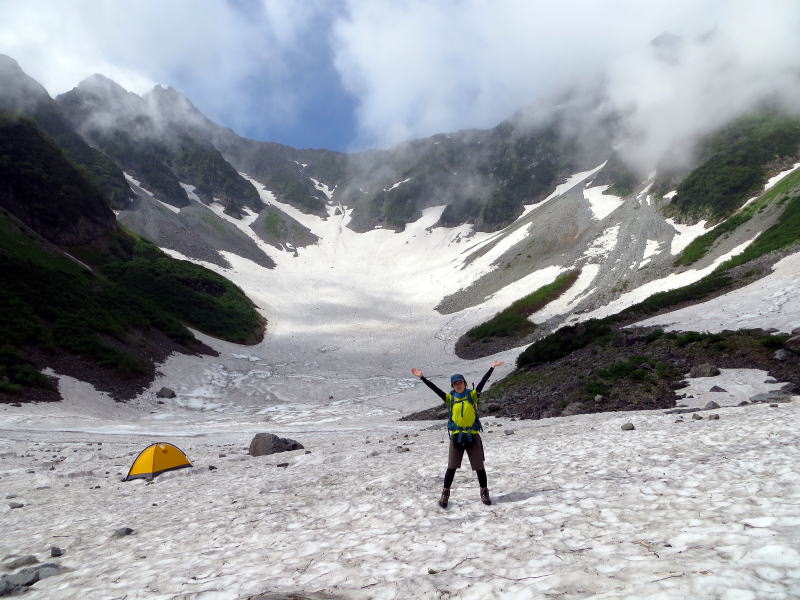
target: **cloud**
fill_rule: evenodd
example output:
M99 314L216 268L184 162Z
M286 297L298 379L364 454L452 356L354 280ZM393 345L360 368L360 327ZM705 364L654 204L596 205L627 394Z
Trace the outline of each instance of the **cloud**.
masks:
M303 90L293 85L294 71L310 58L303 54L304 36L308 36L317 16L327 14L320 2L286 3L265 0L233 3L213 0L138 0L132 3L113 0L55 0L48 2L0 2L0 51L16 58L24 70L44 85L53 96L68 90L88 76L99 72L140 95L158 83L171 85L189 96L211 116L245 123L258 110L276 120L295 119Z
M775 91L788 102L797 98L797 69L800 64L800 3L790 0L755 3L739 0L608 1L576 0L567 3L523 0L444 0L434 3L416 0L400 3L350 0L347 13L333 25L335 61L347 89L358 99L359 146L388 145L406 139L469 127L492 127L524 106L550 102L565 90L604 90L607 110L624 112L631 135L625 147L626 155L642 169L652 166L663 152L753 107L767 93ZM666 32L679 36L674 48L665 36L666 47L652 46L651 41Z

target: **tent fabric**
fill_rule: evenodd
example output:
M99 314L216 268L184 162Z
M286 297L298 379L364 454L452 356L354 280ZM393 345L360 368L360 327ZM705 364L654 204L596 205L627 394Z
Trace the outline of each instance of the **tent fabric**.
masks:
M182 450L171 444L162 442L152 444L140 452L131 467L127 476L123 481L127 481L140 478L152 479L156 476L164 472L193 466Z

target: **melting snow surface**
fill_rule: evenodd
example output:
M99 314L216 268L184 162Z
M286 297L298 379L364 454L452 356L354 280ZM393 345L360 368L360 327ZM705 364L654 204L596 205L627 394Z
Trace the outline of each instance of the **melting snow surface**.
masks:
M610 214L620 206L623 202L622 198L612 195L607 195L603 193L611 186L606 185L588 188L584 188L583 192L584 198L588 201L594 217L597 220L601 220Z

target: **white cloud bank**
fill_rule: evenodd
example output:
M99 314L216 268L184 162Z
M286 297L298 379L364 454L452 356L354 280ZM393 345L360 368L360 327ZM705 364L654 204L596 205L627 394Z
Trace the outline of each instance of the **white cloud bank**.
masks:
M756 3L749 0L574 0L568 3L540 0L410 0L401 3L382 0L225 2L192 0L121 2L80 0L27 3L0 1L0 50L19 60L23 68L55 94L71 88L82 78L99 71L140 94L156 82L177 86L206 112L230 126L256 122L275 123L303 119L300 111L325 105L326 95L309 84L308 74L318 69L339 74L341 84L353 97L359 130L353 134L356 147L384 146L408 139L470 127L491 127L522 108L553 100L566 90L605 88L606 108L625 111L630 137L624 151L644 169L667 149L683 151L678 143L718 126L774 92L787 106L800 106L800 3L795 0L772 0ZM654 47L650 42L665 32L679 36Z

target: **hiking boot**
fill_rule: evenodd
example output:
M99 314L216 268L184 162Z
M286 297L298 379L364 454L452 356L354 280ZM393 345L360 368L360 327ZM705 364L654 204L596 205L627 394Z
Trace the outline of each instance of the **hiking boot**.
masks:
M484 487L480 488L480 497L483 503L487 505L491 505L492 503L489 495L489 491L487 487Z
M443 508L447 508L449 498L450 490L449 488L443 488L441 496L438 502L439 506Z

